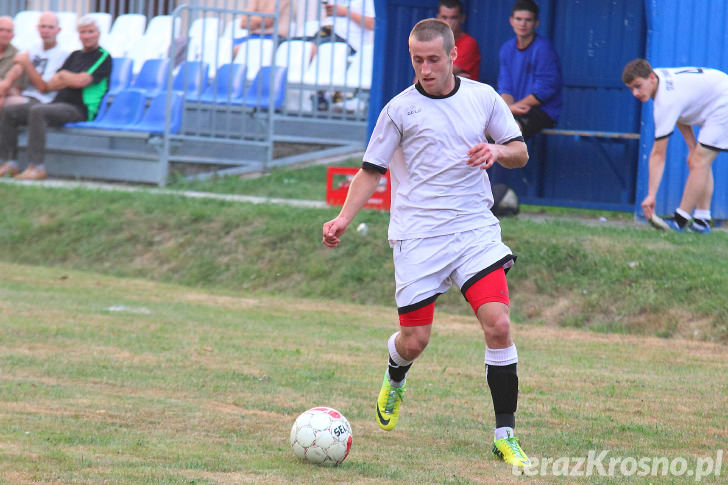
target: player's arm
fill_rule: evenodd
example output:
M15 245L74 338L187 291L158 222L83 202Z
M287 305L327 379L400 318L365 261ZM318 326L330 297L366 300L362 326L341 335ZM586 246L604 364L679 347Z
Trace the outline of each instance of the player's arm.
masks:
M324 6L325 12L327 17L333 16L342 17L350 16L351 22L357 25L362 26L367 30L374 30L375 17L363 15L349 10L349 8L344 5L337 5L333 3L326 3Z
M695 148L697 144L693 130L692 126L680 123L676 124L683 137L688 147L691 154Z
M649 170L648 193L641 205L646 218L650 219L654 213L656 202L656 196L660 185L664 170L666 155L666 151L669 137L664 137L654 141L650 154L648 166Z
M334 219L323 224L323 243L329 247L335 247L339 244L341 235L346 231L349 225L356 215L371 197L377 189L381 175L380 173L373 169L362 168L357 173L351 182L345 202L338 216Z
M83 88L91 84L93 80L92 75L84 72L80 73L75 73L65 70L61 70L52 76L50 80L47 83L47 89L50 91L54 91L66 88Z
M29 54L24 52L15 56L14 61L15 65L12 69L19 69L20 73L18 77L24 72L27 76L30 82L39 92L44 93L48 91L47 84L43 79L41 74L37 71L30 60Z
M468 151L468 157L467 164L473 166L480 166L481 169L487 169L497 162L504 167L509 169L518 168L525 166L529 158L527 147L525 142L518 140L513 140L505 144L498 144L480 143L472 147Z
M513 96L507 93L501 93L501 96L508 106L511 106L514 102L515 104L515 100Z
M508 104L513 114L524 114L530 111L531 107L540 105L541 103L539 99L532 94L530 94L520 100Z
M15 82L22 76L23 70L19 65L15 64L11 68L3 79L0 80L0 96L6 95Z

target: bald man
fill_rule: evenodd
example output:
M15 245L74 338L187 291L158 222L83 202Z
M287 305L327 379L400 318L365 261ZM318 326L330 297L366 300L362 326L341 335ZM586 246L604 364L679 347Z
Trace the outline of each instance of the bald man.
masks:
M70 52L59 45L57 41L57 37L61 30L57 15L52 12L45 12L40 15L37 26L40 40L27 51L17 54L14 59L14 64L4 80L0 81L0 97L7 96L3 105L8 105L32 102L48 103L54 98L55 92L48 89L47 83L53 75L63 64ZM9 88L20 79L23 80L24 90L18 95L13 94Z
M18 51L11 43L14 36L14 29L13 18L6 16L2 16L0 19L0 79L4 78L13 66L13 60Z

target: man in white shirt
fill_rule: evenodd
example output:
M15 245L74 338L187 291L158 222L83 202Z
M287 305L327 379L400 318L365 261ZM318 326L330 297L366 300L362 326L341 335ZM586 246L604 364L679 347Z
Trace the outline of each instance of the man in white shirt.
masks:
M508 288L505 273L515 261L510 249L501 241L499 222L490 210L494 202L486 169L497 162L507 168L521 168L528 162L528 152L521 133L506 103L490 86L455 76L452 68L458 53L452 31L444 20L426 19L415 25L409 38L409 48L417 82L392 99L381 111L363 159L362 167L352 180L347 198L338 216L323 225L323 244L335 248L355 216L376 190L381 175L391 169L392 199L388 237L393 248L396 286L395 298L401 327L388 341L389 361L377 402L377 422L385 430L393 429L398 420L407 371L429 342L436 298L453 284L457 286L471 306L484 331L486 376L493 400L495 416L494 454L515 467L531 466L513 434L518 390L517 353L510 331ZM492 145L487 142L488 136L496 141Z
M351 0L343 2L331 0L324 3L324 12L326 17L322 22L322 26L331 26L333 30L333 34L346 41L351 48L353 52L359 51L364 44L371 44L373 41L373 32L375 20L374 0Z
M14 65L4 80L0 84L0 95L2 95L13 82L23 76L27 76L27 87L17 96L8 96L4 104L16 104L30 101L34 101L46 103L51 101L55 95L55 91L48 91L45 84L60 67L70 53L57 43L57 37L60 32L59 22L55 12L46 12L40 15L37 27L41 40L27 51L17 54L14 59Z
M655 137L649 158L649 170L648 193L641 205L646 218L657 228L682 232L686 229L702 234L710 234L711 216L710 209L714 184L712 170L712 164L720 151L728 150L728 75L718 70L698 67L654 68L644 59L635 59L625 66L622 79L634 96L642 102L654 101L653 110ZM680 205L675 211L672 219L662 219L655 214L656 197L664 170L668 140L677 125L689 148L687 163L689 170ZM693 124L701 127L697 141L692 128Z

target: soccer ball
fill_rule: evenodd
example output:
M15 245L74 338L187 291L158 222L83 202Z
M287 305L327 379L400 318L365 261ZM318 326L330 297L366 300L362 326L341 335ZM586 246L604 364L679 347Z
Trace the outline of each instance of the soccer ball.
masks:
M343 462L348 455L352 445L352 432L348 420L337 410L327 407L314 407L301 414L294 423L291 430L290 441L294 454L298 457L312 463L322 465L337 465Z

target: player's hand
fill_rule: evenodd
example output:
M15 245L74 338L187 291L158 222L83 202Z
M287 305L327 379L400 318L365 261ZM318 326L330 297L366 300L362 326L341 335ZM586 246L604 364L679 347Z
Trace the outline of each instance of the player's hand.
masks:
M482 169L488 169L496 162L500 153L499 146L487 143L479 143L469 149L467 153L469 158L466 163L471 166L475 167L478 166Z
M641 205L643 212L645 216L648 220L652 218L656 204L656 199L653 195L649 195L642 201Z
M511 112L515 115L520 115L525 114L529 112L532 106L526 103L518 102L510 105Z
M323 244L329 247L336 247L340 242L340 237L347 230L349 223L341 217L336 218L323 224Z

